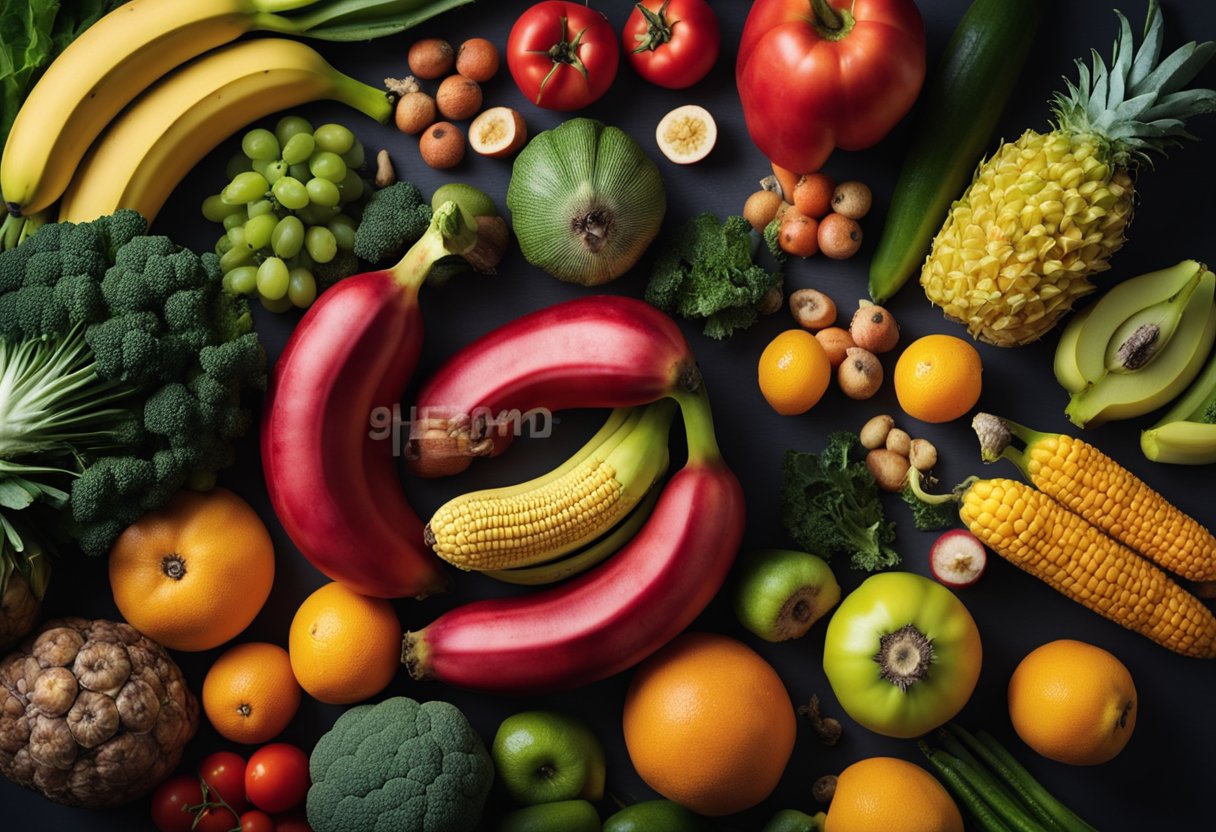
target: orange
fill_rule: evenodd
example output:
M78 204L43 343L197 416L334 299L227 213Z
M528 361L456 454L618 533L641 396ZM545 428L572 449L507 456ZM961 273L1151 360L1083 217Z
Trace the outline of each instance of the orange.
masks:
M287 651L277 645L266 643L246 643L229 648L212 665L203 681L202 702L205 713L217 732L230 741L249 744L265 744L284 730L297 712L301 699L301 690L293 674Z
M894 387L899 404L908 415L926 422L939 423L958 419L972 409L980 398L982 379L982 364L979 354L970 343L950 335L934 334L920 338L908 345L898 359L894 373Z
M1136 725L1137 694L1129 671L1115 656L1103 649L1083 642L1065 639L1047 643L1028 654L1013 672L1008 689L1010 717L1018 736L1038 753L1055 761L1076 765L1094 765L1110 761L1124 748Z
M826 819L825 832L964 832L963 822L959 809L943 786L923 768L904 760L887 757L872 757L852 764L840 774Z
M764 397L777 413L784 415L796 415L807 411L817 403L827 389L831 376L831 362L821 343L810 332L800 329L792 329L781 333L769 343L759 359L758 376L760 389Z
M206 651L232 639L251 623L270 594L275 572L273 544L264 524L251 507L237 495L220 487L208 492L182 491L164 508L144 515L119 536L109 556L108 569L114 600L124 618L139 631L169 648L186 651Z
M402 642L402 629L391 603L384 599L363 596L339 583L330 583L316 590L299 607L292 621L289 634L289 651L292 669L298 682L309 695L327 704L350 704L370 698L388 686L399 668Z
M636 771L649 786L665 797L703 815L719 816L742 811L763 801L775 789L792 752L796 730L795 710L776 671L747 645L725 636L703 632L679 636L638 667L628 690L624 707L623 730L628 752Z

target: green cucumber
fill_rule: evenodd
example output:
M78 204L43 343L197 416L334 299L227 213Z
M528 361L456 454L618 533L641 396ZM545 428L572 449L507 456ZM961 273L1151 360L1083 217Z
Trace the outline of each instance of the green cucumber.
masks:
M605 821L602 832L711 832L715 828L710 822L687 809L669 800L658 799L636 803L617 812Z
M886 224L870 266L869 291L873 301L880 304L893 296L923 263L931 241L944 220L950 204L962 194L980 160L1027 57L1044 4L1043 0L974 0L956 29L935 72L925 91L915 135L894 189Z

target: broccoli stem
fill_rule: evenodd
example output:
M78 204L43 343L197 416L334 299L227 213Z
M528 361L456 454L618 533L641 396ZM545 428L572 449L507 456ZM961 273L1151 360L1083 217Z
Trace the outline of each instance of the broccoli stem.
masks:
M449 200L437 209L426 232L388 272L403 289L415 293L426 279L433 265L439 260L449 255L462 255L476 246L477 234L475 225L471 225L454 201Z

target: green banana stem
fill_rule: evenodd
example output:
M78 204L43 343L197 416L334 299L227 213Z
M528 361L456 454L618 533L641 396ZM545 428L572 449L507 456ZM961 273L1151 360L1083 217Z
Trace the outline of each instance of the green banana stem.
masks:
M15 248L31 236L40 228L52 219L50 208L27 216L18 216L10 213L5 215L3 222L0 226L0 251L6 251Z
M711 408L704 384L700 384L695 391L677 390L671 394L681 408L688 445L688 465L709 465L721 463L721 455L714 428Z
M1025 450L1035 443L1048 438L1052 434L1036 431L989 413L979 413L973 418L972 425L980 444L981 457L987 464L1003 458L1008 459L1016 465L1023 475L1028 477L1028 461ZM1024 448L1020 450L1012 445L1014 437L1024 442Z
M252 0L252 4L255 9L260 12L272 14L294 11L314 5L319 1L317 0Z

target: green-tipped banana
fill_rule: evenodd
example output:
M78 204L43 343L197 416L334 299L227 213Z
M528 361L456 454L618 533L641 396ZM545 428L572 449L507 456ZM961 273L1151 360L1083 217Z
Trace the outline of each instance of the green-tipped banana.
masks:
M1141 433L1141 447L1147 458L1154 461L1176 464L1210 464L1216 462L1216 352L1214 352L1203 370L1191 386L1163 416L1156 424Z
M592 543L610 531L632 511L667 469L667 436L677 405L666 399L633 411L626 422L601 441L604 431L578 451L575 465L568 461L553 472L518 485L475 492L457 497L439 508L425 529L426 541L440 557L462 569L484 571L513 569L547 562Z

